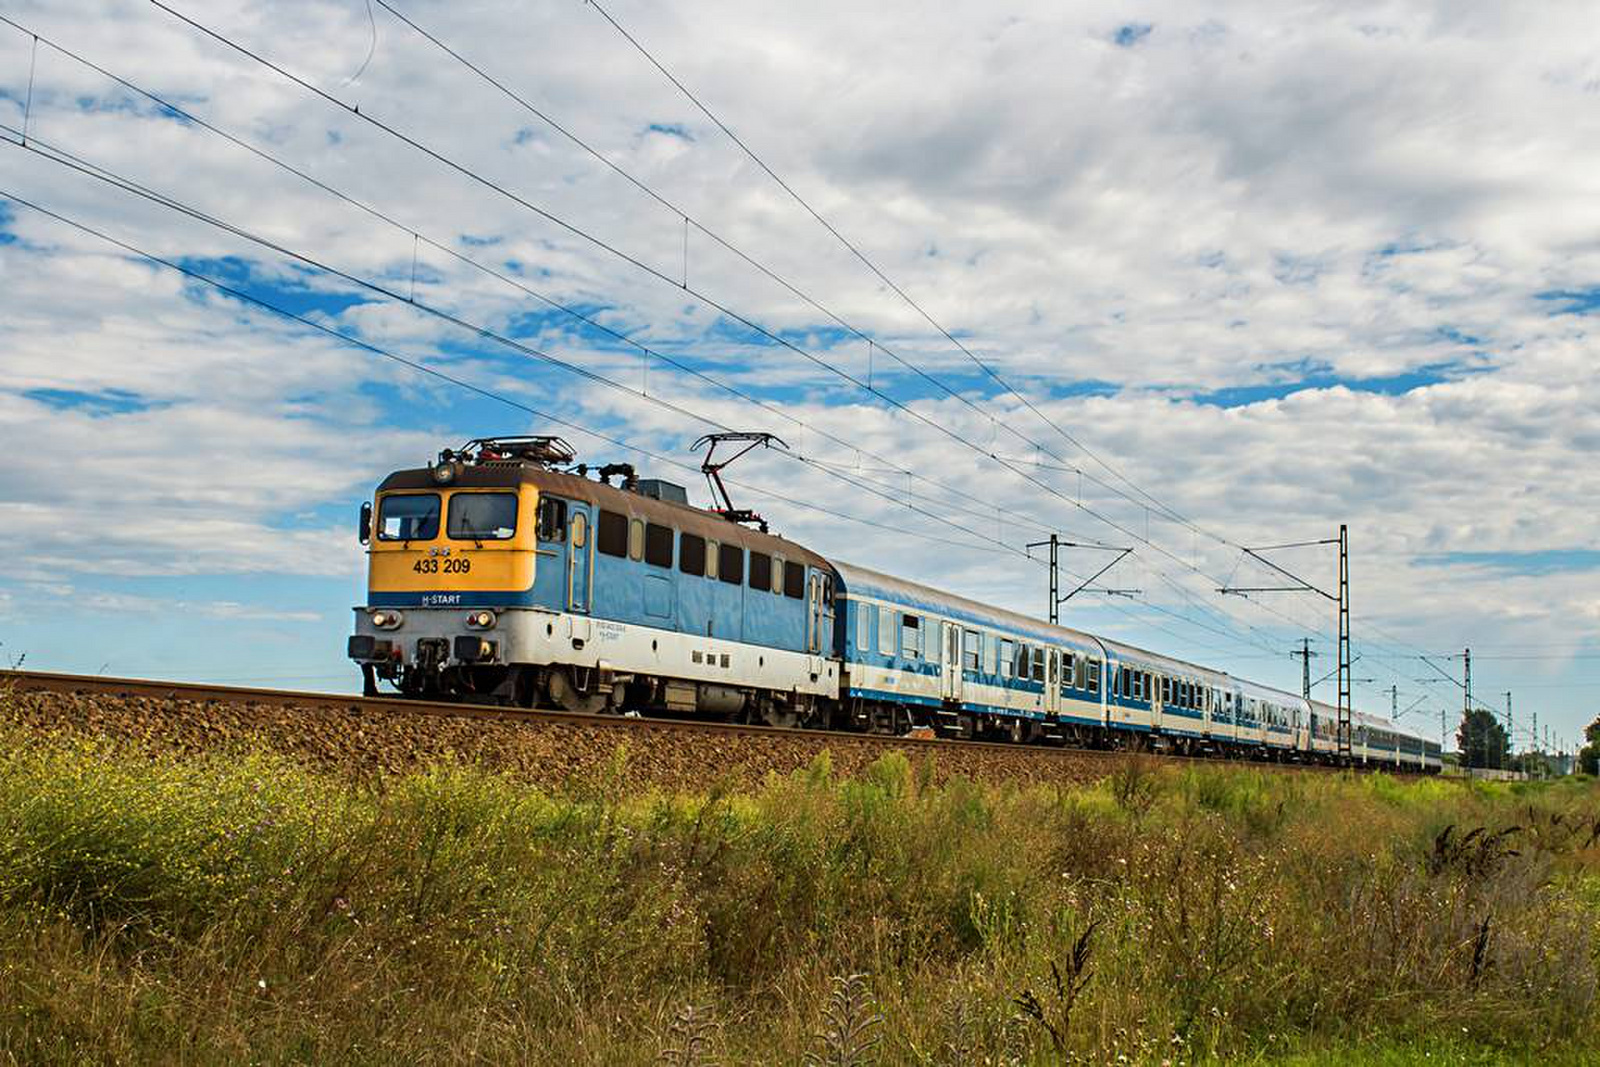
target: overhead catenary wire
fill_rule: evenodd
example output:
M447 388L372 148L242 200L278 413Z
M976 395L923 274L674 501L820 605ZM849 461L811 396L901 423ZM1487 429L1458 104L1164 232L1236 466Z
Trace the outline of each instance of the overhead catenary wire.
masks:
M565 219L550 212L368 113L335 97L270 60L158 0L148 2L187 25L358 119L410 146L451 169L661 281L677 287L773 343L795 353L929 427L953 441L994 462L1042 490L1210 580L1214 578L1171 551L999 458L996 454L931 417L864 382L692 286L682 286L679 281Z
M728 239L693 214L603 153L476 62L385 0L375 1L406 26L520 107L540 120L567 140L675 216L681 217L685 225L685 240L690 226L739 259L868 345L869 357L874 349L881 349L894 360L945 394L993 422L995 416L915 363L902 357L895 349L845 318L762 261ZM1003 423L1007 430L1024 442L1042 450L1046 447L1007 423ZM748 153L748 148L696 100L696 104ZM904 297L904 293L889 279L874 268L884 283ZM761 166L792 195L798 196L762 162ZM1186 520L1151 498L1160 510L1179 521ZM626 37L626 32L602 9L596 8ZM930 323L954 343L961 344L929 318ZM816 216L840 241L845 239L824 220ZM1025 397L1006 386L1020 400L1027 404ZM861 253L846 241L847 246L860 257ZM1110 491L1123 492L1102 482ZM1079 442L1068 437L1077 447L1084 448ZM872 383L869 369L868 386Z
M923 319L1005 391L1014 396L1032 413L1109 473L1123 482L1158 511L1172 520L1227 547L1242 550L1243 545L1193 522L1138 485L1047 415L946 328L805 198L634 35L628 30L597 0L584 0L594 10L653 67L795 202L842 245L881 282L898 296ZM1368 626L1394 641L1401 641L1368 622ZM1019 433L1020 437L1041 448L1037 443ZM1148 539L1140 539L1156 548Z
M164 4L156 3L156 6L173 14L177 17L214 37L216 37L245 54L246 54L260 62L262 62L283 74L291 80L303 86L321 96L335 103L353 113L359 115L360 113L336 100L327 94L321 91L299 79L276 67L269 62L264 60L257 56L222 38L213 32L208 30L189 19L175 12ZM1070 499L1063 497L1059 493L1055 493L1049 487L1044 485L1036 480L1028 477L1027 480L1031 481L1057 496L1065 500L1069 503L1079 507L1088 512L1095 517L1107 522L1115 527L1123 530L1140 541L1149 544L1153 548L1174 559L1181 564L1198 573L1204 573L1187 562L1167 551L1162 547L1157 545L1146 537L1141 537L1116 523L1112 522L1097 514L1091 509L1086 508L1078 502L1071 501ZM399 136L402 140L406 140L415 145L420 149L429 154L441 159L442 162L445 162L459 170L462 169L459 165L446 160L434 153L429 149L408 138L404 135L392 130L392 128L387 127L380 123L373 122L375 125L392 133L396 136ZM809 354L805 353L797 346L787 343L782 339L768 333L766 334L777 342L802 354L807 355L807 358L813 358ZM894 404L902 410L907 411L915 417L921 418L925 422L930 421L913 410L901 405L897 401L893 401L892 398L884 397L885 400ZM972 447L981 454L984 454L982 446L977 446L970 442L962 439L962 443L966 444L968 447ZM620 253L618 250L612 249L607 246L609 250L616 252L626 258L630 259L630 261L642 266L637 260L633 260L624 253ZM846 375L840 375L859 386L862 384L851 377L853 376ZM874 395L883 396L881 392L874 388L869 388L868 392ZM524 203L524 205L529 207L533 210L542 214L548 214L542 212L537 208L527 204L525 201L518 201ZM715 306L727 313L728 309L722 307L711 301L711 306ZM560 220L555 220L558 224L571 227L570 225ZM360 117L369 121L372 121L370 116L362 115ZM761 331L762 328L751 323L752 328ZM934 425L943 432L944 428L935 424L930 422L929 425ZM514 194L507 194L512 195L513 199L517 199ZM995 458L990 452L990 458ZM650 268L644 266L644 269L649 270ZM731 317L738 318L737 314ZM1013 470L1013 473L1022 473ZM1257 607L1266 607L1258 604ZM1272 612L1275 614L1280 614L1282 613ZM1002 466L1007 465L1002 462ZM1028 476L1022 475L1026 478ZM838 373L836 369L830 368L835 370Z
M35 37L44 45L176 115L185 122L198 127L275 166L384 223L412 239L412 286L407 301L415 300L416 246L420 243L544 303L620 343L632 347L648 359L656 359L783 420L809 428L824 439L882 463L890 463L888 459L787 412L665 352L642 343L590 315L527 284L523 279L506 273L417 230L389 214L221 128L164 97L100 65L77 52L47 38ZM895 467L896 472L967 499L976 499L970 493L903 467ZM30 31L0 13L0 21L26 33ZM77 159L58 146L50 146L55 152ZM1040 530L1049 528L1042 520L1032 520Z
M698 472L699 468L536 407L409 358L298 313L88 225L0 187L0 198L30 209L109 244L213 288L244 303L279 316L427 376L559 426L679 469ZM809 502L738 479L728 478L727 483L801 509L892 532L949 544L948 540ZM982 547L959 543L962 548Z
M0 187L0 198L19 204L95 238L208 286L250 305L285 318L360 349L479 396L622 449L637 453L664 465L695 472L699 468L517 400L422 363L278 305L199 271L125 241ZM738 479L728 478L728 483L797 508L883 530L965 548L982 547L960 543L815 504ZM1005 551L1019 552L1011 546L1001 545ZM1171 633L1156 623L1155 628Z
M195 29L359 119L409 145L476 182L663 281L671 283L672 279L627 253L543 209L389 125L336 98L262 56L156 0L150 0L153 5ZM1035 486L1136 539L1191 570L1203 574L1198 568L1157 544L1058 491L1051 486L997 459L992 453L939 422L875 388L869 389L858 379L692 287L687 290L698 299L778 345L796 353L984 457L988 457Z
M1241 547L1220 536L1204 530L1144 490L1053 420L1001 377L993 367L974 353L898 284L778 173L628 30L597 0L584 0L620 35L808 214L842 245L878 279L950 343L1003 389L1015 397L1036 416L1066 440L1173 520L1234 547Z
M732 427L659 396L642 393L603 375L420 301L409 298L376 282L360 278L126 179L93 164L87 163L37 139L25 150L136 195L290 258L316 270L338 278L434 317L527 356L653 404L671 412L724 431ZM989 540L985 535L932 512L910 505L903 506L982 540ZM859 488L864 486L837 472L817 467L826 474ZM814 467L808 457L779 450L779 454Z
M545 112L528 101L520 94L437 36L401 12L386 0L376 0L379 4L412 30L528 112L547 124L578 147L674 214L682 216L685 224L685 238L687 242L687 228L691 223L700 231L764 275L778 283L794 295L858 337L866 341L868 345L869 364L868 377L864 387L869 393L879 394L872 381L870 356L875 349L880 348L902 365L913 371L926 381L936 386L949 396L957 400L989 420L995 426L1003 424L1010 433L1041 451L1047 452L1055 458L1062 459L1038 441L1021 432L1007 422L997 422L993 414L984 410L960 392L951 388L919 367L902 357L890 347L875 339L864 330L847 321L807 293L773 271L690 215L685 209L663 196L648 184L603 154ZM1084 477L1088 477L1092 482L1145 508L1148 514L1151 503L1167 517L1175 519L1194 529L1199 533L1206 533L1147 493L1140 491L1150 504L1144 504L1102 479L1074 467L1057 469L1069 469ZM1077 499L1068 501L1098 520L1128 535L1137 536L1132 530L1115 522L1082 504L1081 493ZM1191 569L1212 581L1212 576L1204 574L1174 554L1167 551L1148 537L1148 523L1145 535L1138 539L1143 543ZM818 214L817 219L825 225L859 257L866 261L864 256ZM798 195L791 189L757 157L751 152L752 157L777 181L798 200ZM1012 467L1014 473L1019 473L1013 466L1014 461L996 455L991 448L987 457L1005 466ZM881 277L884 282L909 301L894 283L873 266L873 270ZM948 338L966 351L965 347L945 330L929 318L930 323L934 325ZM722 123L696 100L696 104L715 122L722 127ZM629 35L606 14L607 19L625 36ZM1014 390L1009 390L1026 404L1026 398ZM737 142L736 136L723 125L724 131ZM634 41L653 63L654 58ZM1068 440L1082 448L1081 444L1067 435ZM687 272L687 260L685 260L684 275L686 286ZM679 85L686 95L694 99L687 89ZM992 369L986 366L985 370L998 379ZM1245 624L1251 631L1261 633L1255 627ZM1176 583L1168 579L1168 584L1177 589ZM1040 529L1050 529L1047 525L1041 523ZM672 77L664 68L660 68L668 77ZM916 308L927 318L921 307ZM800 200L809 210L811 206ZM1102 461L1102 466L1112 469ZM1120 476L1120 472L1112 471ZM741 146L748 150L741 142Z
M114 80L132 91L136 91L136 93L140 93L160 105L169 109L174 110L174 114L178 114L182 117L186 118L186 122L193 122L203 126L205 128L216 133L241 147L245 147L246 150L250 150L255 154L265 158L269 158L270 162L274 162L281 166L285 166L286 170L290 170L292 174L296 172L296 176L300 176L315 185L329 191L330 194L342 196L337 190L330 186L326 186L325 182L321 182L314 178L308 174L300 173L302 171L294 170L293 166L287 165L276 158L272 157L261 150L257 149L241 141L233 136L212 126L199 118L189 114L189 112L185 112L164 99L158 97L141 87L125 80L125 78L119 77L108 70L102 68L82 56L80 56L76 53L72 53L68 50L64 50L58 43L50 42L45 42L53 48L76 59L92 69L96 70L106 77L112 78ZM1238 640L1238 638L1230 634L1214 628L1209 625L1198 624L1192 619L1188 617L1178 613L1174 613L1153 603L1146 603L1146 608L1153 609L1159 614L1165 614L1165 616L1172 617L1178 621L1188 625L1194 625L1199 629L1207 630L1212 633L1217 633L1226 640ZM202 214L195 214L194 211L187 211L185 206L175 202L171 198L161 194L155 194L150 190L137 190L130 186L126 180L127 179L120 179L111 183L124 187L132 192L139 192L139 195L147 195L147 198L151 198L157 202L163 203L163 205L170 206L179 210L184 210L196 218L202 218ZM85 162L85 160L78 160L78 162L83 163L84 167L79 169L86 173L91 174L91 176L98 176L98 178L116 178L108 173L104 173L104 168L99 168L99 166L92 163ZM371 210L371 208L366 208L366 206L352 200L352 203L358 206L362 206L363 210L367 210L386 221L388 221L399 229L403 229L415 238L418 237L418 234L404 226L393 221L380 213L376 213L376 210ZM400 298L397 293L387 290L382 290L382 292L391 299L406 299L406 302L414 302L414 293L406 298ZM910 507L910 510L914 510L920 514L926 515L942 522L942 518L937 515L931 515L930 513L916 507ZM44 146L57 154L65 155L70 158L76 158L61 149L57 146ZM1012 550L1016 552L1011 545L1006 545L996 539L989 539L989 541L995 541L995 544L1002 544L1006 550ZM972 531L964 526L957 526L958 530L962 530L963 533L976 534L976 531ZM469 258L465 258L452 250L445 249L445 251L450 251L451 254L456 254L456 258L460 259L464 259L464 261L469 261ZM17 26L4 16L0 16L0 21L4 21L13 26ZM224 227L224 229L230 229L230 232L236 232L243 235L236 227ZM222 224L216 219L205 218L203 221L209 221L214 223L212 224ZM949 486L945 486L940 483L934 483L934 485L941 485L941 488L946 488L947 491L955 491ZM279 251L284 254L289 254L288 250L284 250L275 245L275 250ZM1120 613L1127 614L1120 605L1114 606ZM350 277L350 275L341 275L354 282L358 282L354 277ZM1166 630L1166 627L1157 627L1157 629L1170 633L1170 630ZM671 359L666 357L661 357L669 363L673 363ZM1192 641L1192 638L1186 638L1179 636L1179 640L1188 640ZM690 368L685 368L685 370L690 370L692 374L697 372ZM325 264L315 264L315 266L321 267L325 267ZM853 486L855 484L846 478L846 483L851 483ZM22 27L17 28L23 32L27 31ZM960 544L960 542L949 542L949 544ZM867 488L867 486L858 486L855 488ZM436 242L431 242L436 246L441 246ZM850 446L849 442L843 442L846 446ZM949 506L949 502L944 502L944 506ZM506 279L517 285L514 280ZM962 545L962 547L971 547L971 545ZM972 514L970 509L965 509L968 510L968 514ZM101 173L97 174L93 171L101 171ZM518 288L525 288L525 286L518 286ZM627 392L634 392L634 390L627 390ZM1043 524L1037 527L1039 528L1043 528ZM1246 643L1250 643L1246 637ZM568 370L573 370L573 368L568 368ZM37 150L37 146L35 146L35 150ZM462 325L462 323L458 323L458 325ZM704 378L704 374L700 375ZM906 474L910 474L910 472L906 472ZM917 478L921 478L919 474ZM42 154L48 155L43 152Z

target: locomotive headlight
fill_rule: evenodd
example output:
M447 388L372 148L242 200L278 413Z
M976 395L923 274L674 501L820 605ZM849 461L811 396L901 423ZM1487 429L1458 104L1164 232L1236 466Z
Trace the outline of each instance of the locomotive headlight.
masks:
M441 462L432 468L432 478L438 484L443 485L448 484L456 477L457 469L455 462Z
M391 630L399 628L404 623L404 616L402 612L395 610L381 610L371 613L370 618L374 626L382 629Z
M469 628L486 630L494 627L497 622L495 612L488 610L481 610L469 614L466 619L466 624Z

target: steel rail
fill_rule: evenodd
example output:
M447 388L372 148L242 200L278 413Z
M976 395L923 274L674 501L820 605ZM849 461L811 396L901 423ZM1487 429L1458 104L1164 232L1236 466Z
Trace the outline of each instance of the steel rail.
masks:
M189 682L22 670L0 670L0 696L8 691L134 696L201 703L251 704L385 714L411 714L444 718L467 718L534 727L552 725L620 730L665 730L727 735L789 736L819 741L832 739L874 745L884 749L925 747L1013 753L1042 758L1085 758L1112 761L1129 753L1127 749L1104 749L883 734L729 723L703 720L628 716L424 700L398 697L371 697ZM1211 765L1225 763L1273 769L1315 771L1384 771L1401 777L1424 776L1419 772L1372 764L1347 768L1313 763L1268 761L1146 752L1155 760Z

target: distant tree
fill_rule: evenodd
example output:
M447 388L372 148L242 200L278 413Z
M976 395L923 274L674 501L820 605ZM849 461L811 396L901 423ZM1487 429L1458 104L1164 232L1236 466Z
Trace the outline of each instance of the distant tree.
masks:
M1457 739L1464 766L1474 768L1502 768L1506 766L1509 747L1507 734L1503 726L1493 713L1487 709L1477 708L1464 716L1458 730Z
M1593 775L1600 775L1600 717L1598 717L1585 728L1585 737L1588 743L1580 750L1578 758L1582 773Z

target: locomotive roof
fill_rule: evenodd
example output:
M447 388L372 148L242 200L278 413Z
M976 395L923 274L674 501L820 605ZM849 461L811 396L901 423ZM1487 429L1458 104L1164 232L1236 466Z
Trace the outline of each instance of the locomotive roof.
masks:
M788 539L736 524L711 511L653 497L586 478L547 469L537 464L513 460L465 464L448 484L435 483L431 467L396 471L387 476L376 490L380 493L396 490L438 490L457 488L502 488L527 484L569 499L580 500L605 509L677 529L724 544L735 545L826 569L831 566L822 556Z

